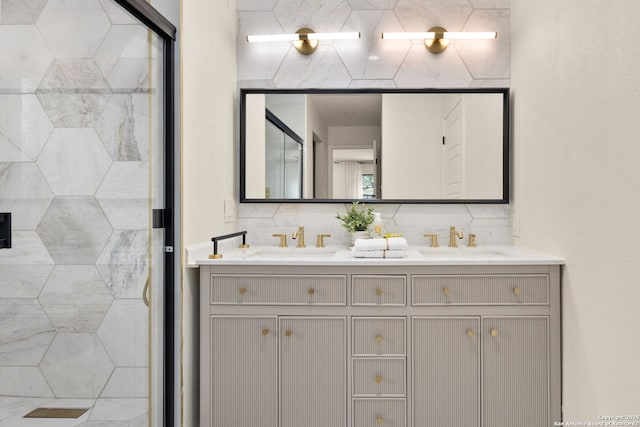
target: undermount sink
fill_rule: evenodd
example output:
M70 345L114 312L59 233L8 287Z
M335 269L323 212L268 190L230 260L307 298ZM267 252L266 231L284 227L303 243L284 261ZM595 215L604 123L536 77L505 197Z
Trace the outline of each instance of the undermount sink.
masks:
M334 248L319 248L313 247L299 248L293 247L283 248L276 247L272 248L261 248L246 255L245 258L257 258L274 259L289 258L328 258L334 256L338 250Z
M499 259L509 258L509 255L501 251L494 248L482 247L462 247L454 248L444 247L434 248L428 247L430 248L418 248L418 252L426 258L454 258L459 257L479 259L491 258L492 259L498 258Z

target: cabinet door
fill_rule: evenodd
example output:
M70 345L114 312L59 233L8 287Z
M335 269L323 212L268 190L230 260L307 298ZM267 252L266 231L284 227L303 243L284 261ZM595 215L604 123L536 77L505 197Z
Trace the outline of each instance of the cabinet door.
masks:
M522 317L487 317L482 319L483 337L483 426L488 427L545 427L551 425L549 417L549 370L548 317Z
M245 427L250 426L277 427L277 323L275 317L215 317L211 317L211 398L210 411L211 427Z
M335 427L346 426L346 404L347 400L346 387L346 317L281 317L279 329L280 339L280 366L281 388L280 393L281 427Z
M414 426L462 427L478 427L480 423L480 390L479 386L480 350L479 328L481 320L477 317L413 317L413 385L414 395L413 400Z

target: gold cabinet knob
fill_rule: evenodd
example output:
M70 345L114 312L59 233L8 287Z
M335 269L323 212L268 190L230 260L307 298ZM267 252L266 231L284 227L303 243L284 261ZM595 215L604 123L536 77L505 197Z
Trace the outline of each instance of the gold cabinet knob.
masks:
M383 292L381 288L377 288L375 292L377 296L381 296Z
M514 288L513 289L513 293L517 296L519 297L520 296L522 292L521 288L517 287L516 287Z
M381 335L377 335L376 337L376 341L379 343L381 343L383 341L383 337Z
M443 290L443 293L445 296L449 296L451 292L450 289L445 287Z
M497 329L492 329L491 328L490 333L492 337L496 337L498 336L498 332Z
M308 290L308 294L310 295L314 295L315 293L315 289L313 288L309 288Z
M376 424L380 425L383 424L383 420L382 416L378 415L376 418Z
M467 336L469 337L473 337L474 335L474 331L470 329L468 329L467 332Z
M375 378L376 383L378 384L382 383L383 379L383 377L379 375L378 374Z
M262 335L265 336L269 334L269 330L268 328L264 328L263 330L262 328Z
M240 289L239 287L239 293L240 295L244 295L246 293L247 289L245 287L241 287Z
M292 334L293 333L292 330L288 329L285 332L285 336L290 337Z

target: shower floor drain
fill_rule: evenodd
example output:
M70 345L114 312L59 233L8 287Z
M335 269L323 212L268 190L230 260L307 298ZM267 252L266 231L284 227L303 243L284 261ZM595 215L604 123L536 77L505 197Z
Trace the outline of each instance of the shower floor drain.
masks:
M90 409L88 408L37 408L24 416L24 418L77 418L81 416Z

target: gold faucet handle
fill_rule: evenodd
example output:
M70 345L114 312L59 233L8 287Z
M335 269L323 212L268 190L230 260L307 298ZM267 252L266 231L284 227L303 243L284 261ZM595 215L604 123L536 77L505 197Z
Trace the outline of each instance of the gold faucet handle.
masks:
M469 237L468 247L477 247L477 245L476 234L471 233L470 232Z
M280 239L279 247L287 247L287 235L283 233L279 233L281 234L273 234L273 237L279 237Z
M431 238L431 246L432 248L436 248L439 247L438 240L438 235L435 233L428 233L423 236L424 237Z
M297 247L299 248L303 248L305 247L304 234L304 227L300 226L297 231L293 232L292 235L292 239L298 239Z
M331 237L331 235L329 234L318 234L317 237L317 242L316 247L321 248L325 247L324 246L324 238Z

